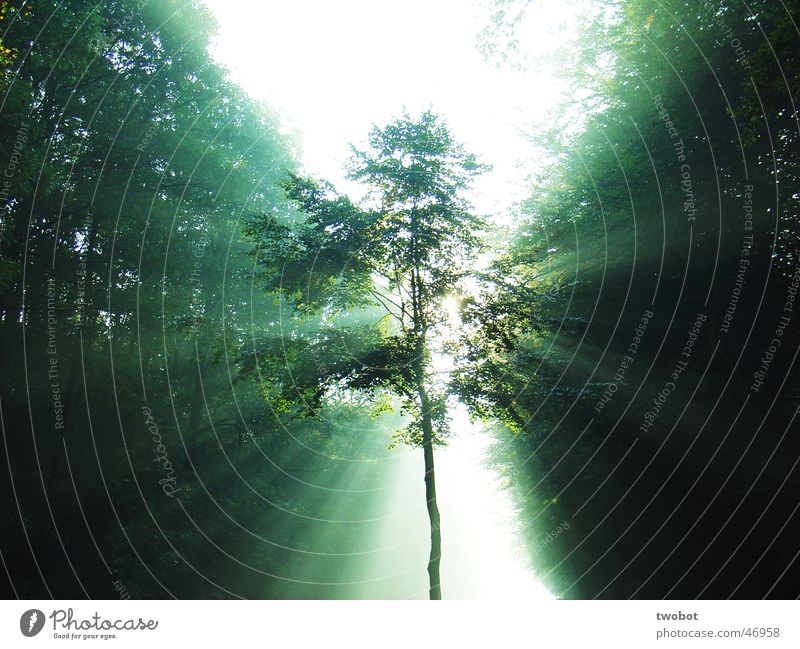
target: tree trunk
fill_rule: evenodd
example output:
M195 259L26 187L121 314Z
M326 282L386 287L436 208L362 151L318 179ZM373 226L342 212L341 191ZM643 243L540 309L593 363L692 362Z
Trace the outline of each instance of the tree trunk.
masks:
M87 380L82 369L84 361L90 356L92 343L97 334L97 313L93 276L91 271L86 272L84 294L84 306L74 336L72 355L66 375L66 387L64 393L64 424L60 434L56 433L56 442L54 446L54 455L47 472L48 480L54 483L61 479L63 470L66 465L61 461L64 456L64 441L70 439L74 431L76 399L83 400L84 396L76 397L77 386ZM99 221L94 217L89 230L86 251L86 263L89 268L93 265L99 232Z
M431 547L428 565L429 583L429 595L431 600L441 600L440 570L441 550L441 534L440 515L437 502L436 491L433 446L433 428L428 397L424 386L420 385L418 389L422 411L421 418L421 423L423 431L423 443L425 474L426 499L431 531Z
M23 278L23 266L25 249L28 243L28 235L29 223L32 217L33 198L29 196L22 196L15 212L13 233L6 243L5 249L0 252L8 261L17 265L15 276L11 279L9 287L2 294L3 323L2 340L7 349L22 344L16 339L20 331L20 318L22 314ZM16 368L12 368L9 362L9 371L16 371Z
M203 388L202 384L203 376L210 363L206 359L204 353L199 351L192 366L195 371L194 382L190 406L189 419L186 432L186 436L188 440L187 448L191 461L196 461L198 456L198 450L200 441L198 432L202 419L202 414L205 404L203 397Z

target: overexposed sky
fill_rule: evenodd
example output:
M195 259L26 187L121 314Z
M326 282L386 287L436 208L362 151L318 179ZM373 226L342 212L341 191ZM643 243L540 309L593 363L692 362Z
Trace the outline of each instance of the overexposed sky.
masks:
M305 171L329 180L346 192L350 189L343 179L343 166L350 153L349 143L362 144L372 124L383 125L406 109L415 114L429 107L444 116L457 138L495 169L478 182L473 200L480 213L496 215L501 221L512 200L524 197L524 170L517 167L517 161L529 161L534 152L518 130L543 121L547 111L558 105L560 84L542 65L519 72L486 64L476 47L478 33L490 20L489 10L472 0L281 0L205 0L220 22L214 57L229 69L232 77L252 95L278 111L285 127L298 133L302 146ZM541 54L564 38L559 26L569 23L570 7L557 0L532 0L523 25L524 47L532 54Z

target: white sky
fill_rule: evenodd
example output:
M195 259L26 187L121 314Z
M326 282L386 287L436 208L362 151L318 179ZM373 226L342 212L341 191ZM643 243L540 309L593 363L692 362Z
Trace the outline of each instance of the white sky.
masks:
M220 22L215 58L231 71L231 76L252 95L278 111L286 128L296 131L302 144L305 171L332 181L341 190L352 193L352 188L343 181L343 165L350 153L349 144L362 142L373 124L383 125L406 109L415 114L429 107L444 116L457 138L495 169L478 182L473 200L479 212L502 219L512 200L524 197L524 170L517 168L517 161L530 160L534 151L517 130L539 122L559 102L558 81L541 66L516 72L486 64L476 47L478 32L489 23L489 10L469 0L404 0L398 3L381 0L205 0ZM573 9L558 0L533 0L524 22L525 43L531 53L540 54L564 39L559 30Z

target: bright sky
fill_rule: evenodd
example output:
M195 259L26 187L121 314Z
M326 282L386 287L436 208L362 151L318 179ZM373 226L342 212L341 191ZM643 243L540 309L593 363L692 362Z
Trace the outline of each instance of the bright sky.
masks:
M515 72L486 63L476 47L478 32L489 23L490 10L470 0L404 0L400 2L369 0L205 0L220 22L215 57L231 71L232 77L252 95L277 109L286 128L296 131L301 139L305 171L326 178L345 191L350 190L342 178L350 144L362 142L373 124L383 125L406 109L415 114L429 107L444 116L458 139L495 169L478 183L473 201L480 212L504 219L503 214L514 199L522 198L524 172L516 162L530 159L534 152L518 130L540 122L559 100L558 82L543 66ZM574 8L555 0L533 0L523 21L525 41L533 54L543 53L564 39L560 27L571 23L568 16Z

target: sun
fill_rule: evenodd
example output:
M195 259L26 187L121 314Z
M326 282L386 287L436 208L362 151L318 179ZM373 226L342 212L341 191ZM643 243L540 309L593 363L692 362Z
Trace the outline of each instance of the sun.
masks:
M447 295L442 302L443 309L447 317L448 323L452 329L457 329L461 327L461 301L459 297L454 295Z

